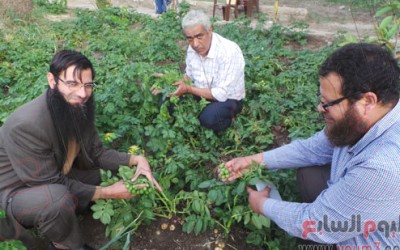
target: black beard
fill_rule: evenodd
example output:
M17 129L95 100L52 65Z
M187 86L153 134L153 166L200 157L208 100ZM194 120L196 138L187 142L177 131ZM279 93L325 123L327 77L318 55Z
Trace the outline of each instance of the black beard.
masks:
M88 133L94 126L95 109L94 98L93 94L84 105L72 105L67 102L56 86L56 89L48 89L47 94L47 104L49 108L60 144L61 150L65 155L68 149L68 143L70 139L75 139L79 143L81 147L84 147L83 143L90 141L91 133Z
M368 126L361 120L353 107L346 111L346 112L342 120L338 121L331 125L325 127L324 131L328 138L331 143L335 146L351 146L355 144L365 135L368 130Z

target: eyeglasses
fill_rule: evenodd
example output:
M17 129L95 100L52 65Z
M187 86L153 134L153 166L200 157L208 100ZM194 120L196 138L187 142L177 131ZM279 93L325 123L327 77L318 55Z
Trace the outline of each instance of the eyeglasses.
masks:
M96 83L93 82L89 83L84 83L86 84L79 83L75 81L65 81L61 79L58 77L56 77L56 79L61 81L64 84L71 90L75 91L78 90L83 87L86 89L84 90L93 90L95 88L96 84Z
M321 106L324 110L326 112L328 111L327 108L338 104L342 102L344 100L357 95L361 94L360 92L356 92L356 93L351 94L337 99L327 103L323 103L323 102L319 100L319 102L321 105Z

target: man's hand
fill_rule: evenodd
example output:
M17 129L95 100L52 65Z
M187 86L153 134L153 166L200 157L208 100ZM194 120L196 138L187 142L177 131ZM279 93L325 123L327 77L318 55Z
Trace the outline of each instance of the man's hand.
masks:
M156 96L157 95L160 93L161 93L161 91L158 87L154 86L153 85L150 89L151 93Z
M160 87L156 87L154 84L150 89L150 90L153 95L157 95L162 91L158 88ZM162 73L155 73L154 72L153 77L160 78L164 76L164 74Z
M249 171L249 167L254 163L252 162L260 163L263 161L262 158L262 154L257 154L248 156L244 157L241 157L235 158L227 162L226 162L225 166L230 172L230 176L226 180L230 181L239 178L243 176L243 172L245 172Z
M251 209L255 212L259 214L263 214L263 205L266 200L270 197L270 193L271 189L272 188L268 187L261 191L256 191L249 187L247 187L247 191L249 195L249 198L248 198Z
M99 187L101 186L96 187L95 196L94 194L93 200L102 199L128 199L134 196L127 190L127 189L123 181L119 181L110 186L104 187Z
M234 180L243 176L243 173L241 172L245 172L249 171L249 170L248 166L251 165L251 161L248 161L246 157L238 157L226 162L225 167L229 170L230 174L230 176L226 179L229 181Z
M147 179L161 192L163 191L159 184L158 183L153 176L151 170L150 166L146 158L142 156L138 155L133 156L132 154L131 158L131 162L130 166L135 165L137 166L137 169L133 178L132 177L132 182L133 182L140 176L138 175L142 175L146 176Z
M182 80L177 82L176 82L172 85L177 86L177 87L176 91L175 91L169 95L174 95L178 97L179 97L187 93L190 93L190 88L192 87L188 85Z

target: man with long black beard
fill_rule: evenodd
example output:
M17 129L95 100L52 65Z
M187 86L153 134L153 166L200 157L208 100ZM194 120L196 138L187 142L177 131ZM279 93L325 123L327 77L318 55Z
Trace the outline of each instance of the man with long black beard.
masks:
M377 45L361 43L347 45L334 52L322 65L319 72L320 77L318 110L322 115L326 123L325 128L308 139L295 141L279 148L255 155L236 158L226 163L226 167L230 170L230 177L226 180L232 180L242 176L242 171L248 171L253 162L263 164L269 169L297 168L300 190L305 199L303 203L281 201L270 197L270 188L258 191L248 188L250 206L256 212L266 216L291 235L319 243L336 244L339 249L397 249L400 245L400 125L400 105L399 101L400 85L400 69L398 63L389 52Z
M47 91L35 99L19 108L11 115L0 129L0 209L5 209L7 218L0 220L0 240L9 239L19 239L30 249L37 249L37 243L29 228L36 227L39 233L50 240L49 249L94 249L83 243L76 214L86 209L91 201L108 198L115 199L125 199L133 197L121 181L107 187L100 187L100 168L104 169L117 170L120 165L138 166L133 180L143 174L162 192L161 188L153 176L147 159L141 156L127 154L104 148L99 139L95 126L95 109L93 92L95 73L92 64L87 57L76 51L62 50L53 57L47 77L49 87Z

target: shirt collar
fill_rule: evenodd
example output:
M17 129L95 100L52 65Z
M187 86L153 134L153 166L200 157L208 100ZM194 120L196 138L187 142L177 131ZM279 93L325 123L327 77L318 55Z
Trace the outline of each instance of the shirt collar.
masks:
M216 46L217 48L217 39L218 39L217 35L213 32L212 31L212 35L210 48L208 53L206 57L209 58L215 58L217 55Z

